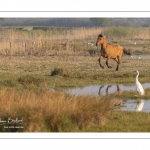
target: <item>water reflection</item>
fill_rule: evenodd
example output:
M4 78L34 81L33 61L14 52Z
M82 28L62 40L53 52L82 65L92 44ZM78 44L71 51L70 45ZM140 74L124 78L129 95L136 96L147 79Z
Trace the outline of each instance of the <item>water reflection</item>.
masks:
M98 94L101 95L101 91L104 86L102 86L104 85L100 86Z
M116 94L118 94L118 96L121 92L121 90L118 84L117 86L116 84L117 88Z
M133 85L126 86L121 84L119 85L120 84L115 85L111 84L108 84L104 85L91 85L83 87L79 87L75 88L66 89L65 92L70 94L73 95L84 95L86 96L91 95L95 96L104 95L104 96L110 94L119 94L124 91L136 91L136 88L135 84ZM142 84L142 85L144 89L149 88L150 88L150 83L146 83Z
M135 100L131 99L127 100L124 100L123 103L122 107L120 107L121 110L126 111L134 111L141 112L139 111L146 112L150 112L150 99L146 100L148 99L143 99L139 101L141 102L136 102Z
M114 94L118 94L118 96L121 92L121 90L119 86L120 85L116 85L116 91L114 91ZM113 85L109 85L107 86L105 92L106 90L106 95L107 95L111 94L109 92L109 88L113 87L111 86ZM99 90L98 95L102 95L105 93L102 92L101 91L103 87L104 89L104 85L103 85L101 86L100 86ZM104 93L102 94L100 93Z
M104 85L91 85L84 87L81 88L81 87L66 89L61 90L65 93L69 93L69 94L77 96L80 95L89 96L87 95L98 96L111 96L111 94L115 94L117 95L122 93L120 92L127 91L136 91L136 87L134 83L134 85L125 85L119 84L115 85L111 84L108 84ZM143 99L136 101L138 100L128 99L121 99L113 98L112 101L114 105L118 105L122 106L119 108L124 111L126 110L129 111L135 111L140 112L138 111L150 112L150 99L148 100ZM144 89L149 88L150 88L150 83L144 83L142 85Z
M136 111L142 111L142 110L144 106L145 100L139 100L141 101L137 104L136 109Z
M109 88L113 86L112 85L108 85L106 89L106 95L110 94L108 92L108 90Z
M125 108L129 108L127 107L131 108L129 110L137 111L138 112L142 111L142 110L144 106L145 100L141 99L143 100L138 100L138 102L133 101L135 100L131 100L127 101L129 100L124 100L124 101L121 99L113 98L112 101L113 105L116 105L123 106L123 109L121 108L123 111L125 105ZM106 91L106 96L107 96L111 95L109 93L109 89L110 87L111 89L112 85L108 85L105 91ZM119 94L121 93L121 89L120 89L119 85L116 85L116 90L115 94ZM98 94L101 96L101 91L103 87L104 89L104 85L100 86ZM150 108L149 106L149 110L150 112Z

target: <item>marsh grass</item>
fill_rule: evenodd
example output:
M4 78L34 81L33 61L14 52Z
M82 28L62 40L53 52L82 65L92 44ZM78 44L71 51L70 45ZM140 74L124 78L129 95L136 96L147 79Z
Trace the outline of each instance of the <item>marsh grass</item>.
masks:
M94 128L90 129L91 130L93 129L93 131L98 132L130 132L150 132L150 128L149 124L150 120L150 116L149 113L140 112L126 111L113 111L111 115L109 115L107 123L106 122L105 126L98 126ZM88 131L86 128L85 132Z
M29 75L25 75L27 76L23 76L18 78L18 82L24 86L27 86L29 84L33 84L37 86L38 88L40 84L44 83L45 79L44 81L44 78L37 76L35 76L31 75L33 76Z
M40 92L28 92L18 93L16 90L4 89L0 91L0 115L2 120L7 119L9 117L14 119L19 118L17 119L23 118L23 129L19 129L16 131L21 132L61 132L78 131L82 131L85 127L98 125L100 126L105 124L108 116L113 107L111 103L111 100L107 100L107 102L103 99L93 97L77 96L78 97L71 96L57 92L44 91ZM9 129L5 129L3 125L0 125L1 132L12 132L15 130Z
M135 84L135 77L136 75L134 71L138 69L140 73L139 78L139 82L144 83L150 81L149 73L150 73L149 67L150 67L149 59L141 59L123 58L118 72L115 71L116 63L114 60L110 60L111 69L108 69L105 64L105 59L101 60L105 67L104 69L100 68L98 62L98 56L48 56L36 57L28 58L28 56L12 56L11 59L8 55L4 57L0 57L0 87L10 87L23 88L31 86L34 86L38 88L53 87L55 83L55 87L71 87L84 86L92 84L109 84L113 83L120 84Z
M53 69L50 75L53 76L59 75L60 76L64 77L77 78L82 79L87 77L86 73L79 71L74 71L71 69L66 68L62 68L56 67L55 69L54 67L54 71Z

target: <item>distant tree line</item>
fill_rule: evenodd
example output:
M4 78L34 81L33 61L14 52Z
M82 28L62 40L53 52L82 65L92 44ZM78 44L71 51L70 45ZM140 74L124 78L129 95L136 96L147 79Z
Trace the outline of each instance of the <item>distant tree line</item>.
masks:
M108 27L111 26L119 26L134 27L149 27L150 25L150 18L90 18L91 22L96 26Z
M0 26L49 26L66 27L92 27L96 26L101 27L118 26L138 27L149 27L150 25L150 18L0 18Z

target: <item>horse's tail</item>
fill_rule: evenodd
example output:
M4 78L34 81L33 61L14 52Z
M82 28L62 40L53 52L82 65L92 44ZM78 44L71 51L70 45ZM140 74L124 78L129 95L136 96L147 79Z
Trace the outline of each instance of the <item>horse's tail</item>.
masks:
M123 53L127 55L131 55L131 54L130 50L128 50L124 48L123 49Z

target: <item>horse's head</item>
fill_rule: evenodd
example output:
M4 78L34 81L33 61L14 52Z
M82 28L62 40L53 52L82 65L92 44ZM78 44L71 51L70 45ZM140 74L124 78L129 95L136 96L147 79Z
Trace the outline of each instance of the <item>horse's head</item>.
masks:
M99 34L97 39L96 46L97 46L104 43L104 36L101 34Z

